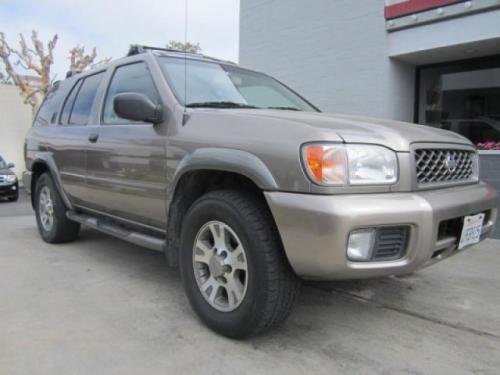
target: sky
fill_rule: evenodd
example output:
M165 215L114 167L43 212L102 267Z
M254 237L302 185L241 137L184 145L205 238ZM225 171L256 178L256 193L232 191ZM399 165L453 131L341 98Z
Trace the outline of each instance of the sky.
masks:
M95 45L99 58L118 58L125 55L130 44L140 44L156 46L164 46L171 40L184 41L185 29L185 5L184 0L50 0L0 0L0 31L4 32L9 43L18 45L18 34L22 33L29 38L32 29L37 30L41 39L47 41L57 32L58 40L54 55L55 61L52 71L59 79L64 78L69 65L68 52L75 45L84 46L89 52ZM188 41L201 44L202 53L215 57L238 62L239 21L239 0L187 0L188 16L187 28Z

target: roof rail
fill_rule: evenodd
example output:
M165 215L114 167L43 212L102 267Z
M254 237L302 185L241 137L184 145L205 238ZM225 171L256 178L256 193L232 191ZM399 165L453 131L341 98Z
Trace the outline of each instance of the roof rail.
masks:
M67 71L66 76L65 78L69 78L79 73L81 73L81 70L76 70L72 69L72 70Z
M190 55L208 59L213 61L231 64L235 64L234 62L220 59L212 57L199 53L191 52L187 52L183 50L157 47L133 44L134 45L130 45L129 52L128 50L127 56L131 56L139 54L144 53L148 50L155 51L159 51Z
M133 44L134 45L131 45L127 54L127 56L131 56L143 53L147 51L148 50L153 50L169 52L183 53L186 51L181 50L164 48L158 47L149 46ZM189 54L193 54L198 55L198 54L191 52L186 52Z

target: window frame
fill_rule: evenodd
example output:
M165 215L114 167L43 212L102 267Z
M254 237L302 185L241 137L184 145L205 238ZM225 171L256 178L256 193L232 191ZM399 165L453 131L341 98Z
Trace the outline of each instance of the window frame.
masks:
M61 90L61 87L57 87L63 83L59 82L55 82L43 99L34 116L32 122L32 127L43 127L58 126L58 118L61 111L61 102L63 101L58 98L59 102L59 106L56 106L57 110L51 115L51 117L47 123L43 125L37 125L37 122L39 122L39 118L41 110L42 110L43 106L47 104L49 94L53 91ZM64 98L65 97L63 93L58 95ZM56 115L56 118L53 122L54 115Z
M84 126L93 125L90 122L96 105L96 101L100 93L100 89L106 79L106 68L101 70L95 71L89 73L84 76L79 78L77 82L80 81L82 82L79 87L74 100L68 120L68 124L65 126ZM85 82L85 80L93 76L100 75L98 74L102 74L101 80L97 86L94 98L93 98L86 124L71 124L71 119L76 101ZM68 93L68 99L69 95L72 93Z
M165 80L171 91L177 104L184 108L188 108L184 102L184 98L179 94L172 82L171 76L161 61L162 58L168 58L191 61L195 61L204 63L220 65L226 71L225 67L234 68L253 73L261 74L266 77L274 81L288 90L306 103L313 109L312 113L319 113L323 112L319 108L293 89L274 77L265 73L243 67L237 64L227 63L220 60L214 60L214 61L197 58L179 56L165 55L167 54L157 56L160 68Z
M131 65L140 64L144 64L149 74L154 87L156 91L159 103L157 104L163 107L163 103L158 85L155 81L154 76L147 61L142 59L140 60L136 60L114 66L111 70L110 74L106 82L106 86L99 111L99 125L104 126L120 126L141 125L139 126L148 125L153 125L149 122L139 121L133 121L121 118L120 118L124 122L116 123L106 123L104 120L104 114L107 100L110 88L116 73L118 69Z
M81 87L83 83L84 78L80 78L76 80L76 81L71 87L67 94L66 95L59 113L57 124L59 126L78 126L76 125L71 125L69 122L73 108L75 102ZM72 94L75 89L76 91L75 96L71 105L71 107L69 110L68 122L63 124L62 119L62 118L65 106Z
M87 121L87 124L71 124L69 121L70 120L74 105L78 96L84 81L88 78L99 74L103 74L101 81L98 86L96 92L95 96L92 103L89 114L89 119L91 119L95 108L96 103L96 99L100 93L100 89L103 83L106 79L106 73L107 69L100 69L100 70L88 72L88 73L81 76L75 77L75 81L65 95L59 110L57 121L55 123L56 126L70 126L74 127L79 126L88 126L90 121ZM77 89L77 91L69 112L68 123L62 123L62 117L65 106L70 97L75 89Z

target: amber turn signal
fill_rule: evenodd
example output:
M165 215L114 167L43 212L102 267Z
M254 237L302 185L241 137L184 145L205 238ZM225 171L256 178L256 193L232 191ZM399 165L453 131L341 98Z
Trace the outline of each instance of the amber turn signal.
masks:
M343 145L331 144L307 144L303 146L303 152L302 152L305 168L310 178L316 183L322 185L343 185L347 183L347 159L345 149Z

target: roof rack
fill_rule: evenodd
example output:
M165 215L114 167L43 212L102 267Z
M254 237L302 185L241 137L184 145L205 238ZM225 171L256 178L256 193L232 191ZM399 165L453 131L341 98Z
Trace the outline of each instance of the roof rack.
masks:
M147 52L149 50L154 51L158 51L174 53L192 55L190 56L195 56L207 59L214 61L226 63L231 64L235 64L234 62L226 60L219 59L202 54L193 52L187 52L183 50L165 48L148 46L142 45L134 44L130 46L127 56L131 56Z
M141 45L134 44L132 45L131 45L127 54L127 56L131 56L143 53L147 51L148 50L157 51L161 51L179 53L185 53L185 51L176 49L172 49L157 47ZM195 55L201 55L193 52L187 52L188 54Z
M81 73L81 70L73 70L75 69L67 71L65 78L69 78L79 73Z

